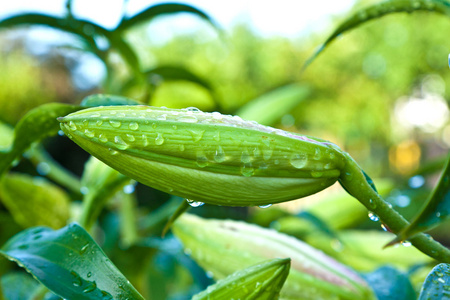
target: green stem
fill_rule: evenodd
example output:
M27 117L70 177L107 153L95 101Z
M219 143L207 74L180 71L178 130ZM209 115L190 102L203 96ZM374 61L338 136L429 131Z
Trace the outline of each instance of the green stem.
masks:
M80 194L81 184L79 178L75 175L66 169L53 159L41 146L37 148L32 150L30 160L36 167L42 163L46 164L48 171L45 175L47 177L76 194Z
M83 205L81 215L79 221L80 225L89 231L106 203L111 197L129 183L130 178L123 176L119 176L117 179L104 186L99 190L88 192L85 196L83 200Z
M340 178L340 182L345 189L354 197L358 200L370 211L377 215L384 224L388 226L391 231L395 234L399 233L404 228L409 225L409 222L401 215L374 190L367 181L361 169L355 161L346 153L344 153L347 159L346 165ZM434 240L429 236L422 233L419 233L409 240L416 248L425 254L441 262L450 263L450 250L445 247L438 242Z

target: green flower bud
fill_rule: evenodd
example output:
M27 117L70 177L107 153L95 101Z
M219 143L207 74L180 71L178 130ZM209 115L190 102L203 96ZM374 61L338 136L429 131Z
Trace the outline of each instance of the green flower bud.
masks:
M235 272L225 278L210 286L205 290L194 296L191 300L224 299L271 300L279 299L280 291L289 273L290 265L290 258L285 259L272 259Z
M273 258L291 258L291 266L289 274L280 294L280 299L347 299L351 300L360 299L376 299L372 291L364 280L354 271L299 240L281 233L243 222L227 220L206 220L190 214L184 214L174 223L173 230L174 234L181 240L185 248L185 253L189 254L201 266L206 270L212 273L215 279L221 279L245 267Z
M223 115L219 113L205 113L195 109L172 109L143 106L110 106L81 110L59 119L62 129L70 138L84 149L113 168L138 181L157 189L182 197L212 204L235 206L265 205L300 198L317 192L333 184L338 178L345 159L335 145L243 120L236 116Z

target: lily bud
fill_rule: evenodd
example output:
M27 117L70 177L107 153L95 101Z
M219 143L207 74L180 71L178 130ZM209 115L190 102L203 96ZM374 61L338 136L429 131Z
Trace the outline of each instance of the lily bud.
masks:
M300 198L317 192L333 184L338 178L345 159L335 145L264 126L254 122L245 121L236 116L223 115L219 113L205 113L195 109L171 109L146 106L111 106L85 109L57 119L61 122L61 129L76 143L91 154L122 173L148 186L185 198L217 205L240 206L265 205Z
M299 240L281 233L243 222L227 220L208 220L189 214L185 213L174 223L173 232L182 242L186 252L201 266L207 271L212 273L215 279L221 279L238 270L269 259L278 258L291 258L291 266L289 274L280 294L280 299L347 299L351 300L360 299L376 299L372 291L365 281L354 271Z

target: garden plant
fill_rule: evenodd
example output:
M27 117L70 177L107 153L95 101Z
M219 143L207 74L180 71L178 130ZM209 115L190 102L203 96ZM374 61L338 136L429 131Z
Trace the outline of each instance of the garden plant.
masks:
M410 176L389 181L373 180L339 142L277 128L277 122L311 96L311 88L297 82L288 82L233 110L211 82L187 67L168 63L147 69L126 36L129 31L162 15L185 13L198 17L214 30L223 44L228 39L214 19L195 7L186 4L166 3L151 6L134 16L125 16L114 30L75 17L71 10L72 1L67 1L67 16L61 17L33 13L16 15L0 20L0 29L5 30L24 25L42 25L73 34L79 42L71 47L92 54L105 65L106 76L101 90L69 103L50 102L31 108L12 125L0 122L0 242L0 299L418 299L450 299L450 249L425 232L444 224L450 214L450 156L446 153L429 170L437 174L430 190L420 195L422 202L407 219L384 196ZM450 18L450 2L446 0L391 0L363 6L344 20L316 51L295 68L301 79L314 75L315 64L326 55L334 40L351 30L358 31L369 23L379 22L387 15L410 13L406 18L414 18L421 13ZM188 105L183 108L170 108L152 103L161 82L188 82L209 96L210 113ZM72 159L82 171L81 178L51 157L46 146L49 138L89 153L87 161ZM298 213L276 209L277 205L325 191L337 183L341 193ZM347 230L361 210L369 223L385 230L373 231L362 228ZM147 202L141 198L158 198L158 205ZM419 170L414 178L418 181L427 173Z

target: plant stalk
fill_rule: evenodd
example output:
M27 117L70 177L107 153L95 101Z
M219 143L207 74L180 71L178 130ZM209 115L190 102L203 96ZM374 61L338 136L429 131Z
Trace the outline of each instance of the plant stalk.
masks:
M372 188L366 179L361 169L349 154L343 153L346 157L346 164L339 180L342 186L354 197L358 200L370 211L377 215L384 224L395 234L399 233L402 229L409 225L409 222L401 215ZM450 263L450 250L429 236L423 233L419 233L409 240L416 248L425 254L441 262Z

